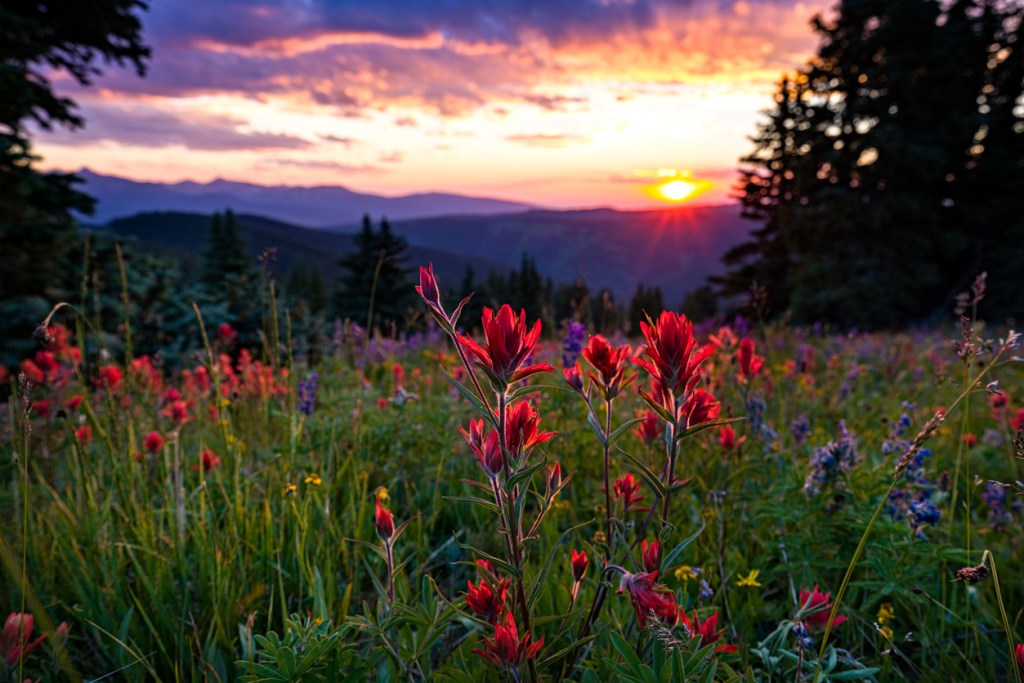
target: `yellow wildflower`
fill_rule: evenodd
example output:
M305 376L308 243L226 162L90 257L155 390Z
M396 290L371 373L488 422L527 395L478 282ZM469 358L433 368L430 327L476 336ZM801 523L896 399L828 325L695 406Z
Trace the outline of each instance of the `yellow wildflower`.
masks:
M758 570L751 570L746 577L740 577L737 583L737 587L762 587L761 583L757 581L760 571Z
M297 487L294 483L289 483L284 486L282 492L282 496L285 496L297 493Z
M891 603L882 603L879 608L877 615L877 619L878 623L883 625L894 619L894 610Z
M604 532L598 531L594 533L593 542L596 544L602 544L607 542L607 538Z
M879 632L882 636L884 638L889 641L892 641L894 634L892 629L888 626L884 626L879 628Z
M676 579L685 582L698 577L700 572L699 570L687 565L682 565L675 570L674 574Z
M389 493L387 487L381 486L375 490L374 494L377 500L384 504L389 501Z
M220 404L221 408L225 408L230 407L231 403L230 399L224 398L222 398Z
M308 485L315 486L319 486L322 484L322 480L318 473L312 473L304 479L304 483Z

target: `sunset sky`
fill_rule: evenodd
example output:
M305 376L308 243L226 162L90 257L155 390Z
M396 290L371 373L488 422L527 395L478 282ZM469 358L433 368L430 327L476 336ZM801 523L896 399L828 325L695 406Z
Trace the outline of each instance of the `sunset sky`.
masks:
M694 203L726 203L739 157L750 150L749 137L780 75L803 64L817 46L808 21L834 2L668 0L380 0L153 0L142 21L153 56L146 79L112 68L88 90L59 82L59 90L77 100L88 123L84 131L39 133L36 145L46 167L70 170L86 167L101 173L161 182L223 178L264 184L343 185L358 191L387 194L440 191L514 199L557 208L605 206L627 209L666 205L648 187L680 175L685 181L670 188L676 196L686 196L690 178L704 182Z

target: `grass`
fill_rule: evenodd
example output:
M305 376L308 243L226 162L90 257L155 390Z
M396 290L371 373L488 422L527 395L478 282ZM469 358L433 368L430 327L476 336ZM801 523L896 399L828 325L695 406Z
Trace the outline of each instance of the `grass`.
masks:
M979 381L960 381L964 365L950 350L945 332L816 337L806 330L767 326L755 342L771 362L748 386L736 380L735 348L716 351L703 384L717 397L743 443L726 451L713 428L683 440L676 473L690 481L672 494L671 524L659 532L666 552L703 527L660 576L683 608L719 615L720 643L736 644L736 654L719 653L676 628L639 630L629 599L615 594L616 577L586 642L577 642L597 591L601 558L608 552L632 573L641 563L632 546L647 514L612 505L618 545L607 546L604 450L587 422L587 408L554 372L533 377L542 430L559 433L530 456L574 473L517 565L531 600L534 639L546 638L534 667L501 671L473 652L492 631L465 607L466 581L479 581L472 562L484 554L505 558L505 543L484 494L467 481L486 481L457 429L477 415L444 375L460 365L450 344L394 345L388 355L345 348L315 368L321 380L313 415L299 413L294 387L311 369L290 358L276 371L270 359L240 369L237 387L221 394L220 353L237 362L239 350L213 338L196 358L214 377L207 390L166 373L159 388L124 355L103 362L88 330L79 324L82 363L62 363L62 379L20 389L11 383L0 465L4 612L31 612L48 641L1 673L13 680L97 680L104 676L129 681L237 680L253 672L235 661L265 662L267 680L300 680L301 654L319 642L316 661L337 657L336 680L464 680L555 679L578 650L574 678L643 680L676 674L703 680L927 680L936 673L962 681L1012 680L1024 584L1014 573L1021 564L1021 508L1011 487L1001 508L991 506L986 482L1018 480L1018 460L1007 457L1010 421L992 412L983 387L994 378L1009 395L1011 419L1024 392L1019 372L1002 358L991 367L970 366ZM940 405L956 410L924 444L931 452L918 473L942 519L918 528L889 513L889 492L909 486L892 471L905 447L892 452L885 442L911 441ZM813 497L803 491L814 449L837 440L840 419L856 438L856 463ZM611 478L661 467L661 450L627 432L610 448ZM387 573L373 529L378 496L407 528L395 543L395 604L386 600ZM612 430L647 408L631 387L613 403ZM162 412L170 387L189 399L191 421L175 427ZM592 562L567 618L573 583L568 554L585 549ZM792 628L840 616L847 621L812 633L814 648L799 648ZM985 560L993 575L976 585L953 581L955 571ZM99 387L93 379L105 362L120 367L124 380L117 389ZM817 584L832 600L808 612L796 594ZM533 354L559 366L560 341L551 339ZM892 640L882 634L877 614L882 603L892 604ZM155 454L146 453L142 438L158 430L167 441ZM764 402L762 428L747 402L755 397ZM543 467L523 484L543 493ZM413 401L397 394L397 365ZM647 483L642 505L662 507ZM204 470L203 451L219 456L219 465ZM62 621L71 626L67 641L52 636ZM807 438L797 438L790 425L807 422ZM78 409L60 407L76 394L85 397ZM91 426L90 441L76 439L75 428ZM909 422L898 435L890 425L905 414ZM528 517L539 509L531 497L521 504ZM737 584L756 569L758 586ZM968 431L980 437L971 449L961 438ZM45 417L27 404L49 401ZM683 565L700 570L696 577L674 571Z

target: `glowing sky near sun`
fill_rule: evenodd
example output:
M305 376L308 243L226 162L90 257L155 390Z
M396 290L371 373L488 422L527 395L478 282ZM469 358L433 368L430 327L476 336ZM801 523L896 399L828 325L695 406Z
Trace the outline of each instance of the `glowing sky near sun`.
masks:
M71 170L86 166L97 172L151 181L232 179L267 184L336 184L380 194L442 191L509 198L553 207L611 206L628 210L684 200L700 203L727 202L739 157L748 152L760 110L770 107L773 86L782 73L803 64L817 45L807 22L832 3L740 0L422 0L156 0L142 17L153 57L146 79L112 68L85 91L58 80L60 90L78 101L88 124L83 131L38 133L36 149L47 167ZM675 179L666 193L651 190Z

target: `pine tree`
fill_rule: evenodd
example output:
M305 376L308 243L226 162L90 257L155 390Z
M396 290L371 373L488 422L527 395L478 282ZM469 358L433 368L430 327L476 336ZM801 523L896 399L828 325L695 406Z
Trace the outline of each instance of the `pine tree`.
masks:
M361 325L365 325L372 309L371 325L385 331L389 329L395 330L404 323L412 297L413 288L408 279L403 257L408 244L403 237L395 236L387 220L382 220L379 231L375 230L369 216L364 216L361 230L354 238L355 250L341 259L338 264L346 271L339 280L335 303L338 314Z
M1019 273L1011 263L1024 264L1024 215L1018 189L1024 181L1024 119L1019 108L1022 92L1024 5L976 0L942 3L931 0L848 0L839 4L834 20L815 19L814 26L823 43L809 65L781 84L775 106L754 138L755 151L745 159L739 188L745 214L761 223L752 240L725 255L732 272L719 281L724 294L737 294L754 280L767 288L775 314L789 307L798 321L824 319L865 327L900 326L944 308L977 272L985 269L1009 291ZM1012 312L1006 298L1002 314Z

